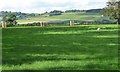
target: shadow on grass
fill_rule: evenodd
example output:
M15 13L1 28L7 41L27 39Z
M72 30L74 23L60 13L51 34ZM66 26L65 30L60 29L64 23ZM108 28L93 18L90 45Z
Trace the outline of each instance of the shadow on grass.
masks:
M30 64L37 61L54 61L65 60L74 61L78 61L85 60L83 61L96 60L104 60L108 59L106 60L111 60L116 58L117 53L113 53L116 51L117 51L117 45L101 45L89 44L89 42L87 46L87 44L75 45L70 44L72 45L67 44L69 45L54 45L56 46L52 45L51 46L49 45L47 46L43 45L37 46L33 44L34 45L28 45L26 44L22 45L18 44L20 45L14 44L16 45L12 45L10 46L9 44L8 48L4 49L6 47L3 47L3 61L3 65L7 65L12 66L10 65L15 65ZM75 55L85 55L82 57L76 56L75 58ZM9 49L9 47L10 47L13 46L13 48ZM64 56L59 56L62 55ZM72 54L72 58L71 56ZM85 56L87 57L84 57Z
M9 31L9 29L3 30L3 59L2 61L3 65L9 65L7 66L15 65L30 64L37 61L52 61L65 60L74 61L78 61L85 60L83 61L95 60L112 60L116 58L117 56L117 52L116 54L117 48L117 38L98 38L93 36L102 35L116 35L116 32L118 31L110 31L88 32L81 34L53 34L44 35L44 34L39 35L35 35L34 33L38 33L40 31L44 32L47 31L69 31L69 30L73 31L89 29L89 27L71 27L68 29L63 27L61 28L35 28L27 28L20 30L22 29L12 29L12 27ZM86 68L94 69L97 68L102 68L104 67L98 64L92 65L94 64L89 64L84 67ZM84 55L87 57L81 56L82 57L76 56L75 58L75 55ZM61 66L59 69L63 69ZM62 57L59 55L63 55ZM52 69L57 69L55 68L54 68ZM96 29L95 27L94 29ZM66 67L65 69L67 69ZM109 66L108 67L109 69Z
M84 66L83 66L81 70L101 70L108 69L108 70L112 68L112 67L107 66L109 65L97 64L88 64ZM80 70L79 65L77 67L77 65L73 67L58 67L48 68L48 70L71 70L69 69L74 70Z

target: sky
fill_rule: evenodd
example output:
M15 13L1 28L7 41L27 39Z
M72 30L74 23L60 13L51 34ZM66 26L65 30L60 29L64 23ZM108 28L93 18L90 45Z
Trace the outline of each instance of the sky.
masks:
M0 3L0 11L8 11L17 12L32 13L42 13L47 11L48 12L54 10L62 10L62 11L74 9L85 10L91 9L104 8L106 5L107 0L1 0Z

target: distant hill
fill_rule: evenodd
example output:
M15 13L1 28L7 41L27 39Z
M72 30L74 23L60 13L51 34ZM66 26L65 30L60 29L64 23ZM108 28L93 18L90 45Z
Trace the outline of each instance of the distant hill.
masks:
M89 9L91 10L86 10L86 13L100 13L102 9Z
M38 13L39 14L33 13L26 13L18 12L4 11L0 11L0 17L10 13L14 14L19 17L31 16L42 15ZM94 13L98 13L103 9L96 9L84 10L80 10L72 9L74 10L70 10L62 11L54 10L50 12L47 13L52 13L58 12L56 13L61 12L59 13L68 12L81 12ZM42 13L45 14L46 14L46 13Z
M33 13L27 13L17 12L5 11L1 11L0 13L0 17L2 17L9 14L13 14L16 15L17 19L24 19L28 17L35 17L37 14L39 17L39 14Z
M96 9L84 10L78 10L75 9L71 10L67 10L65 11L66 13L71 12L80 12L93 13L100 13L102 9Z
M70 10L62 11L54 10L49 12L41 13L36 14L38 13L27 13L17 12L13 12L1 11L0 13L0 17L1 17L7 14L12 13L16 15L17 16L17 20L18 24L24 24L38 22L52 22L67 21L72 20L77 21L81 21L79 22L86 21L91 21L104 22L108 22L109 19L106 17L102 16L102 14L100 13L102 9L92 9L88 10Z
M68 12L81 12L86 10L79 10L73 9L75 10L68 10L64 11L67 13Z

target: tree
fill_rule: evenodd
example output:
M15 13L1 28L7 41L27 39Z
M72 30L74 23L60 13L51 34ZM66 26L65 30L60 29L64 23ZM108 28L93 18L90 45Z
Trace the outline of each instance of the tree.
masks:
M11 26L14 24L16 24L16 15L12 14L11 13L8 17L8 20L7 21L10 25Z
M55 11L51 11L49 14L49 16L61 15L62 15L63 12L58 10L53 10Z
M12 26L17 23L16 20L16 15L9 13L7 13L7 14L3 16L2 21L5 22L7 23L5 24Z
M104 16L106 16L110 18L111 19L117 19L117 23L120 24L120 7L119 9L120 5L120 0L109 0L107 3L107 5L103 10L102 12Z

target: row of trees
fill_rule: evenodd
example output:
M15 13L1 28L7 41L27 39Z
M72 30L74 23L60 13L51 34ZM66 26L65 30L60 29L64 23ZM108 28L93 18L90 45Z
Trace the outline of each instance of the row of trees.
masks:
M72 10L68 10L64 11L67 13L68 12L82 12L86 10L80 10L74 9Z
M51 11L49 14L49 16L61 15L62 15L63 12L58 10L53 10L55 11Z

